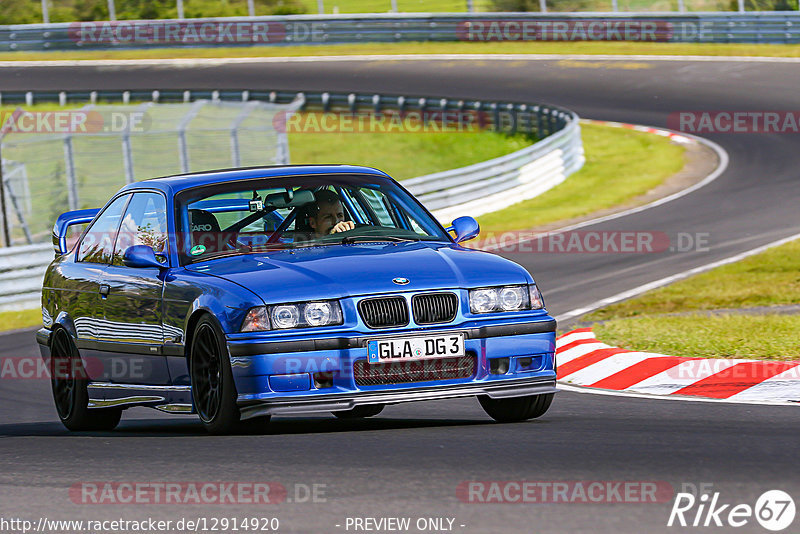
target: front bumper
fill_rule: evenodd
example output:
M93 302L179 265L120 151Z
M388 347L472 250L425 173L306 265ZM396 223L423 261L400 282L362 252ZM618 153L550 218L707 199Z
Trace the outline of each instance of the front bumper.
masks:
M398 390L367 392L356 394L329 394L301 397L279 397L256 401L239 402L242 420L263 415L308 413L312 412L348 410L358 406L374 404L391 404L427 400L438 400L485 395L495 399L554 393L557 391L555 378L539 377L521 378L485 383L472 383L447 386L414 387Z
M267 414L290 414L311 412L348 410L357 406L373 404L391 404L421 400L433 400L483 395L499 398L555 393L555 320L545 315L534 321L520 321L486 324L470 323L433 328L362 333L349 336L272 339L264 337L229 336L227 341L238 395L238 402L244 418ZM474 370L470 376L429 378L398 383L392 382L368 385L357 379L354 363L367 359L367 341L383 338L450 333L464 334L466 355L475 359ZM331 382L322 386L317 379L320 372L332 375ZM505 360L501 366L496 363Z

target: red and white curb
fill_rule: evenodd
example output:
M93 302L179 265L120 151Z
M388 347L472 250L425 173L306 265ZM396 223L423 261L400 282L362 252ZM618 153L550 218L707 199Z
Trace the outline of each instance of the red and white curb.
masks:
M684 144L690 144L698 141L677 131L660 128L612 121L607 121L588 119L580 119L581 124L593 124L597 125L622 128L657 135L668 138L674 142Z
M676 357L653 353L631 351L607 345L597 340L590 328L580 328L558 337L556 343L557 374L560 383L639 394L685 396L741 402L800 403L800 361L762 361L738 359L719 359Z

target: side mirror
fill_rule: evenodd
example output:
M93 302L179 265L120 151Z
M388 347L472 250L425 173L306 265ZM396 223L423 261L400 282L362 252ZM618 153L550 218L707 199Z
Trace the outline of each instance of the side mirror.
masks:
M454 239L458 243L473 239L479 235L480 229L478 222L473 217L467 216L462 216L452 221L452 225L446 229L448 232L452 231L456 234Z
M153 249L147 245L135 245L127 248L123 255L123 264L128 267L137 268L163 268L166 266L158 261Z

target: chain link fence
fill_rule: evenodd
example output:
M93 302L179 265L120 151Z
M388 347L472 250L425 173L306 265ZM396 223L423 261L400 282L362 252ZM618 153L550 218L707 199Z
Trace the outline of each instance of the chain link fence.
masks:
M102 105L89 104L78 110L25 111L21 108L3 116L0 143L2 158L3 205L4 242L16 245L48 240L56 217L65 211L100 206L122 185L146 178L211 169L290 163L287 134L275 125L288 114L295 111L303 104L300 98L288 104L276 104L257 101L240 102L200 100L189 103L160 104L153 102L129 105Z

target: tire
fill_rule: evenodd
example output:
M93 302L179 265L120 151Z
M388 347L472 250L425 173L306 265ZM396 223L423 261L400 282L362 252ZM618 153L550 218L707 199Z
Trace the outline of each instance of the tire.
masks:
M487 396L480 396L479 401L485 412L496 421L501 423L520 422L539 417L546 413L551 404L554 393L504 399L492 399Z
M240 412L237 405L237 393L233 378L224 335L213 319L207 315L199 320L193 333L190 351L190 373L193 402L202 423L206 430L212 434L228 434L238 432L250 433L257 430L266 429L269 418L260 417L253 420L240 421Z
M331 412L339 419L352 419L372 417L382 412L384 405L380 404L370 405L357 406L349 410Z
M58 328L52 333L51 347L51 387L57 412L60 420L65 427L72 431L106 431L113 430L118 424L121 417L122 409L116 408L88 409L89 398L87 389L88 379L82 361L69 333L62 328Z

